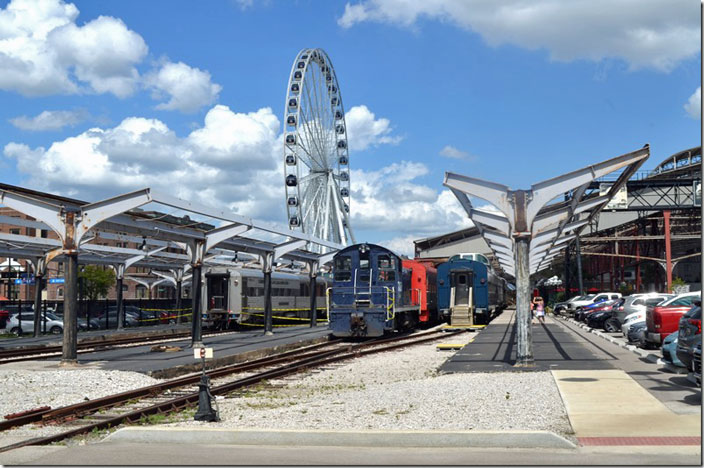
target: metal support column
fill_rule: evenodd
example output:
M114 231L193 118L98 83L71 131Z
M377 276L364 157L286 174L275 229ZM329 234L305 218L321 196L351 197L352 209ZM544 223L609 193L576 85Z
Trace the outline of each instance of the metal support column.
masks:
M78 253L74 251L65 252L65 263L66 267L65 271L64 324L61 365L72 365L77 363L77 324L78 304L77 300L78 296Z
M570 260L570 250L569 245L565 250L565 260L564 271L565 279L564 283L565 295L564 301L571 299L571 283Z
M176 307L177 318L176 323L179 324L183 323L183 312L181 311L182 307L182 279L179 278L176 282Z
M582 270L581 253L579 236L577 236L575 240L576 256L577 269L578 287L579 291L578 292L579 296L584 294L583 279Z
M636 259L635 272L635 293L639 293L641 289L641 280L640 261L640 257L639 242L637 239L635 242Z
M123 275L118 275L116 281L116 297L117 319L117 329L119 330L124 328L124 321L123 298Z
M199 347L203 347L202 338L202 324L201 301L201 274L202 264L192 264L192 308L192 342L191 346L194 348Z
M666 272L667 288L667 292L672 292L672 274L673 266L672 268L671 249L671 243L670 220L670 210L663 210L664 224L665 247L666 259Z
M35 286L34 309L34 337L39 337L41 334L41 300L43 288L44 278L43 272L41 272L37 264L35 272Z
M265 335L273 335L273 330L272 306L271 299L271 278L273 258L271 254L265 254L263 257L263 270L264 292L264 304L265 326Z
M530 308L529 260L528 249L529 237L516 238L516 317L517 345L516 366L530 366L534 365L532 345L532 318Z
M309 286L310 300L310 327L315 327L317 324L317 307L316 294L317 290L316 283L317 272L318 266L316 262L309 262L310 272L309 276L310 280Z

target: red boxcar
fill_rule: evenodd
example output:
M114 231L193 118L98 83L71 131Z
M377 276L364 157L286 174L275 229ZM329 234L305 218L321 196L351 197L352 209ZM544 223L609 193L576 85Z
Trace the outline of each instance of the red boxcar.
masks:
M412 286L411 297L411 301L415 304L420 304L420 312L419 321L422 323L432 323L437 321L437 285L436 280L437 272L432 263L419 260L403 260L402 264L403 268L412 270L411 281Z

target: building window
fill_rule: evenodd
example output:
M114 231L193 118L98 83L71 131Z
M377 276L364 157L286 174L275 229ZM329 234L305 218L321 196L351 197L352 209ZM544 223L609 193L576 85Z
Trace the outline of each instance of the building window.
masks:
M9 233L15 235L20 235L20 228L10 228Z
M64 294L63 288L58 288L57 291L57 295L59 298L63 298Z
M136 290L136 297L140 299L148 297L147 290L145 286L141 285L137 285Z
M123 293L128 292L129 288L129 286L124 284L123 283L122 288Z
M48 231L43 229L41 231L41 238L47 238L48 236Z

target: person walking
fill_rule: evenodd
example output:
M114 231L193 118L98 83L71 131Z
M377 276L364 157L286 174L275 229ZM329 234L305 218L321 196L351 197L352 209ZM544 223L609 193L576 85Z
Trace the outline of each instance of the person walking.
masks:
M533 307L535 315L538 319L541 324L545 325L545 313L544 302L541 296L536 296L533 300Z

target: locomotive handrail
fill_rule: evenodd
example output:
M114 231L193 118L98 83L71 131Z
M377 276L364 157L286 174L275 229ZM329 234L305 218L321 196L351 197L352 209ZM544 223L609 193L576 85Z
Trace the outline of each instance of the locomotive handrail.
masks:
M387 320L393 320L395 316L395 290L387 286L383 286L386 291L386 300L387 306L386 304L387 314ZM389 311L392 313L389 315Z
M330 292L332 289L332 287L328 287L326 290L326 304L328 319L329 322L331 318L330 301Z

